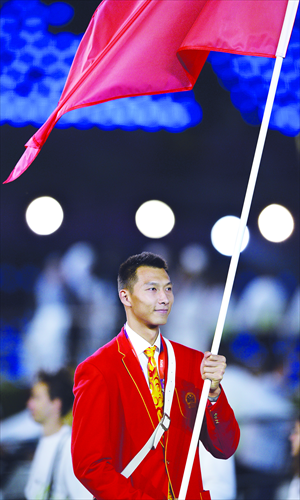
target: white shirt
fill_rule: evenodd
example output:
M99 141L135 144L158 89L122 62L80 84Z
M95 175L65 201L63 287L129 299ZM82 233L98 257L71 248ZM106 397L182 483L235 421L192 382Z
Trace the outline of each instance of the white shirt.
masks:
M291 482L289 488L288 493L287 500L300 500L300 480L299 476L295 476Z
M25 488L25 496L27 500L41 500L47 498L47 495L51 479L54 462L55 464L55 471L54 480L51 498L59 500L71 499L72 500L89 500L93 498L92 496L78 480L74 475L71 456L71 428L65 424L58 432L49 436L42 437L39 442L32 463L27 484Z
M148 358L144 352L147 348L151 347L151 344L138 334L131 329L126 322L125 329L127 334L134 349L136 353L145 376L148 385L149 387L148 370L147 366L148 364ZM161 338L160 331L154 344L156 348L154 355L155 361L158 368L158 359L161 347Z

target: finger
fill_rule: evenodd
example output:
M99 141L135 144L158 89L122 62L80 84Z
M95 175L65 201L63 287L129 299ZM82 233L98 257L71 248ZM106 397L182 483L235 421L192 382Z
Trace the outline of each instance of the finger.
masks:
M226 358L223 356L215 357L211 356L205 359L204 360L204 365L209 366L219 366L217 365L227 366L226 363Z
M214 373L216 374L220 373L224 374L225 370L225 367L223 366L216 367L204 366L203 371L205 373Z
M210 353L209 357L208 355L207 358L208 360L216 362L225 363L226 363L226 359L225 356L221 355L214 355Z
M214 357L211 355L212 356L203 359L204 364L216 364L214 365L222 364L226 364L226 358L222 356L218 357Z
M203 363L203 367L213 368L214 369L218 369L220 367L221 369L225 369L227 365L224 363L215 362L211 361L207 361Z
M215 372L217 373L219 372L224 374L226 369L226 365L225 364L219 365L208 364L204 364L202 370L203 372L207 372L211 373Z
M223 377L225 372L225 367L220 367L217 369L216 369L213 367L204 367L203 371L203 375L209 375L209 377L212 377L216 379L219 379Z
M218 374L217 376L207 373L204 373L202 376L203 379L208 379L212 381L221 382L223 378L222 374Z

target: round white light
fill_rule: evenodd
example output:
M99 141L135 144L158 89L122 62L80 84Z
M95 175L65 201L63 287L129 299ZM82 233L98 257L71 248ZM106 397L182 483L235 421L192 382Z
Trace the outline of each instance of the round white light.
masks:
M284 207L277 204L273 204L266 207L261 213L258 218L258 224L261 234L268 240L272 242L281 242L285 240L292 234L294 227L294 221L292 216L290 212Z
M161 238L165 236L173 229L175 222L175 217L173 212L169 206L163 202L156 200L151 200L142 204L136 212L135 220L137 227L142 234L150 238Z
M56 231L60 227L63 220L63 211L61 205L54 199L52 197L44 196L36 199L31 202L26 211L26 220L28 225L31 230L37 234L42 235L48 235Z
M214 247L218 252L222 254L227 256L231 256L233 252L234 246L238 232L240 220L238 217L232 216L225 216L217 221L213 227L211 233L211 240ZM246 226L245 230L241 249L241 253L245 249L249 241L249 231Z

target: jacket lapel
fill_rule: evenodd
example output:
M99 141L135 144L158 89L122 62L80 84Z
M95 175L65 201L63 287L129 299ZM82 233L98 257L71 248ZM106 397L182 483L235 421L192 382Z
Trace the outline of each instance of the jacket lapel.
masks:
M165 355L164 358L165 362L164 363L164 387L166 387L167 380L168 368L168 353L166 344L164 339L162 335L161 334L161 339Z
M147 383L138 359L134 353L128 340L125 335L123 327L117 338L118 350L121 357L124 368L129 375L132 383L135 387L141 401L144 406L152 425L152 428L155 429L158 423L156 409Z

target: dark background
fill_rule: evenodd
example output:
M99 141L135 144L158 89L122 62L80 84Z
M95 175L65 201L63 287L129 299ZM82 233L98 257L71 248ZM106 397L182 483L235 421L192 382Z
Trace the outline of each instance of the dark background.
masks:
M103 131L95 127L89 130L67 129L54 129L36 160L21 177L12 183L1 186L1 244L2 260L20 265L29 262L40 266L46 255L54 251L63 252L75 241L84 240L94 244L99 254L98 272L115 276L119 262L129 254L144 249L151 241L138 232L134 219L135 213L141 203L150 199L159 199L169 204L175 213L176 223L172 232L160 241L168 246L175 261L179 250L192 241L205 245L211 254L211 274L220 281L225 279L229 262L228 258L220 255L211 247L210 231L217 219L225 215L240 215L260 127L247 125L231 102L229 93L220 86L210 64L207 62L194 88L195 96L203 110L203 119L199 125L181 133L133 131ZM298 276L299 248L299 138L287 137L276 131L269 131L267 137L248 225L250 232L250 243L241 257L240 266L251 268L256 273L277 274L286 271ZM61 227L54 235L38 236L31 232L25 221L25 209L33 199L42 195L54 196L62 205L65 216ZM257 218L262 209L270 203L284 204L292 213L295 221L295 231L287 241L277 244L268 242L258 233ZM31 126L15 128L5 125L1 127L1 181L5 180L23 153L25 144L37 129ZM52 29L56 32L66 30L76 33L84 32L92 15L98 4L98 0L69 0L75 11L74 18L67 26Z

